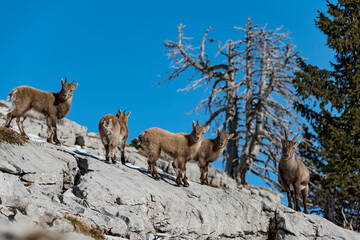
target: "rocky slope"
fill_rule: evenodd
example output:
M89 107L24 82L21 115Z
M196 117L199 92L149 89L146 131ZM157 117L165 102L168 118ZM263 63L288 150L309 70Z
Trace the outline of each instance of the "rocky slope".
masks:
M23 146L0 143L0 239L50 239L266 239L360 239L360 234L338 227L319 216L295 212L280 203L280 194L264 188L249 187L237 188L234 182L219 171L211 170L212 187L199 184L196 166L191 166L189 172L193 180L188 188L177 187L172 175L164 173L161 181L153 180L147 171L146 158L138 154L136 148L126 147L127 165L109 164L102 159L103 149L96 134L87 134L85 128L65 119L59 135L65 146L56 146L43 142L46 133L43 121L25 120L25 131L37 135L31 135L32 140ZM165 161L159 161L158 167L169 172L173 171ZM75 138L80 135L84 138L83 148L74 145ZM5 114L7 110L7 102L1 102L0 113ZM0 125L4 122L0 118Z

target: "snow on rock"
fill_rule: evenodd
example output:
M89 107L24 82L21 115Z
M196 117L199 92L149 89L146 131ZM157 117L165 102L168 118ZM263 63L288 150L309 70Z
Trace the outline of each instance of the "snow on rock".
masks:
M15 239L21 239L29 233L40 231L51 235L46 239L95 239L85 233L76 232L72 218L90 228L100 230L107 240L138 239L296 239L360 239L360 234L338 227L319 216L296 212L280 203L281 194L268 189L248 186L240 188L223 173L214 169L210 174L210 179L215 179L213 187L201 185L198 178L199 168L194 164L188 164L192 180L188 188L176 186L173 170L167 161L159 160L157 166L162 172L162 179L158 181L154 180L147 169L146 158L138 154L136 148L126 147L127 165L107 163L104 159L104 152L98 135L94 133L86 134L86 128L66 119L69 131L62 131L59 136L69 134L61 138L66 142L65 146L56 146L45 142L41 132L46 123L40 121L30 120L25 128L32 140L22 146L0 143L0 237L13 235ZM85 145L81 147L67 140L74 138L79 132L85 137ZM4 121L1 112L6 112L0 103L0 121Z

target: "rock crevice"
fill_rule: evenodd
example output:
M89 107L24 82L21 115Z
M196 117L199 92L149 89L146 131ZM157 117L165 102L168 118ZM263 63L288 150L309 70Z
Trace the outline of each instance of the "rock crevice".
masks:
M157 166L163 170L163 179L156 181L148 174L146 158L137 153L136 148L126 147L127 165L106 163L102 157L104 151L96 134L87 134L85 128L80 126L81 131L67 131L65 127L59 135L71 134L64 139L75 139L77 134L83 130L84 142L82 148L69 142L62 146L55 146L47 143L40 137L38 142L31 141L22 146L0 143L0 235L10 232L19 239L30 232L39 231L54 233L62 232L63 239L94 239L79 233L71 233L76 230L66 217L73 219L100 231L110 239L157 239L309 239L360 239L360 234L339 227L317 215L306 215L292 210L280 203L280 194L267 189L249 186L238 188L235 182L217 170L213 172L213 186L200 185L197 175L199 171L196 164L189 165L191 180L189 188L176 187L168 162L160 160ZM77 126L67 119L68 129L76 129ZM36 131L43 128L36 125Z

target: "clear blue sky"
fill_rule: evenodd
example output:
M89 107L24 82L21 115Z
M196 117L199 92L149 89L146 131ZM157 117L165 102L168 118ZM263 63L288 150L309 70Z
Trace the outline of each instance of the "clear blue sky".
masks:
M187 1L155 1L0 1L0 28L1 32L0 45L0 99L6 99L9 92L18 85L29 85L42 90L55 92L60 90L60 79L65 76L72 81L75 77L80 86L74 92L73 104L68 118L88 127L88 131L98 132L97 125L102 116L109 113L115 114L118 108L125 109L132 112L129 119L130 141L145 129L156 126L174 132L191 132L191 121L198 119L201 123L207 119L203 114L186 115L205 97L203 89L185 93L175 91L186 85L188 79L184 77L160 86L152 86L164 78L158 76L169 70L170 61L165 55L163 40L177 40L177 24L186 24L185 35L194 37L193 45L198 45L205 30L210 26L215 30L211 32L211 37L224 41L228 39L240 39L243 35L232 26L244 26L249 15L254 23L272 29L282 26L290 32L298 51L313 64L328 68L332 55L331 51L325 46L326 40L324 36L315 26L314 21L318 10L326 11L326 2L321 0L242 1L238 0L228 1Z

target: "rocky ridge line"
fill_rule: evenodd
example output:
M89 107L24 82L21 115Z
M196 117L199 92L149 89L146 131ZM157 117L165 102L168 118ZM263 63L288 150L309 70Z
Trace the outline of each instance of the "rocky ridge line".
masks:
M172 175L163 173L161 182L153 180L147 170L146 158L138 154L136 148L126 147L127 165L105 163L102 158L103 154L102 146L92 144L92 148L75 146L69 141L68 146L57 146L46 143L40 135L37 142L31 141L23 146L0 143L0 233L8 232L20 236L36 230L55 233L61 232L61 235L53 235L53 239L94 239L76 232L73 224L67 216L73 216L85 224L103 232L107 239L351 239L360 239L360 234L339 227L317 215L308 215L294 211L281 204L279 194L265 188L249 187L237 188L232 181L216 171L214 177L220 184L216 187L204 186L198 183L198 179L194 176L189 188L177 187ZM64 120L70 133L63 132L65 139L76 139L76 135L85 127L78 126L69 120ZM86 132L82 132L85 141L99 141L95 134L89 136ZM167 162L160 161L159 164L164 170L169 169ZM25 131L30 132L30 128L25 121ZM45 130L38 125L33 132L40 129ZM40 120L37 124L45 126Z

